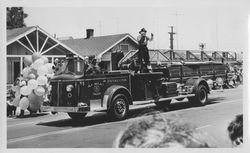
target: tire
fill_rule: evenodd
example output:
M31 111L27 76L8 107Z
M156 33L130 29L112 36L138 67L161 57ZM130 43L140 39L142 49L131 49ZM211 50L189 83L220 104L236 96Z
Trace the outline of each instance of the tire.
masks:
M158 108L162 108L169 107L169 106L171 102L171 100L165 100L167 101L155 102L155 104L157 107Z
M69 116L74 120L80 120L84 119L87 114L88 113L68 113Z
M199 85L194 97L190 97L188 98L189 102L195 105L196 106L203 106L207 104L208 97L207 94L208 94L207 89L204 85Z
M126 119L127 116L129 111L129 104L127 99L125 95L123 94L118 94L116 95L115 95L111 102L109 109L107 111L108 118L114 120L122 120Z

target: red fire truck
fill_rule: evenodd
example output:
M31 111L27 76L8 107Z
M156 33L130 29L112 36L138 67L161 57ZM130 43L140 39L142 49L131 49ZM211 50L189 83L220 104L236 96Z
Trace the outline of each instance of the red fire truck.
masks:
M97 74L86 74L84 68L84 61L73 57L68 57L60 69L60 73L52 78L50 81L52 88L50 98L50 102L43 106L43 110L54 112L66 112L73 119L83 119L89 111L106 111L109 118L116 120L122 120L126 118L129 112L129 106L140 103L141 104L155 103L159 107L167 107L173 99L181 100L187 98L190 103L194 105L205 105L208 101L208 94L210 91L211 87L207 82L208 78L214 80L219 77L222 78L226 78L226 68L224 64L215 62L202 62L178 63L157 67L155 66L152 73L135 73L130 70L120 70ZM158 97L154 98L157 92ZM127 62L121 62L122 64Z

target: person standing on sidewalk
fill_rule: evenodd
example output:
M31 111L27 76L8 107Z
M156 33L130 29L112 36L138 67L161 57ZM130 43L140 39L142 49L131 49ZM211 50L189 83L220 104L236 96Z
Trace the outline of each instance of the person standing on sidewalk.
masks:
M139 33L141 34L137 37L137 40L139 45L138 58L141 68L140 67L141 71L142 71L144 64L143 66L143 61L141 60L144 60L145 64L146 67L148 71L152 71L152 67L151 67L149 59L150 59L149 54L148 48L147 47L148 41L152 41L153 39L153 33L151 33L151 38L150 38L147 36L146 35L147 32L145 28L142 28Z

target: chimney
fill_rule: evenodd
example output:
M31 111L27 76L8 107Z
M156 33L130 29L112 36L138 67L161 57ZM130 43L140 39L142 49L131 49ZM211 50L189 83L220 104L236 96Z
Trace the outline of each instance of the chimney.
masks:
M94 36L94 29L86 29L86 39L88 39Z

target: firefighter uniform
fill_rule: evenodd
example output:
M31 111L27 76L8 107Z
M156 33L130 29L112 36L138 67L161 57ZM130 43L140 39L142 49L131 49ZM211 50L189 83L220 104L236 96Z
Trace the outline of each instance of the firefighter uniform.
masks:
M147 46L148 41L152 41L153 39L153 35L151 32L151 37L150 39L147 35L146 37L146 32L147 32L143 27L139 33L141 34L137 37L137 39L139 46L138 57L139 63L141 66L141 70L143 66L143 59L145 63L145 65L148 67L146 68L150 70L152 69L150 64L150 60L149 53Z

